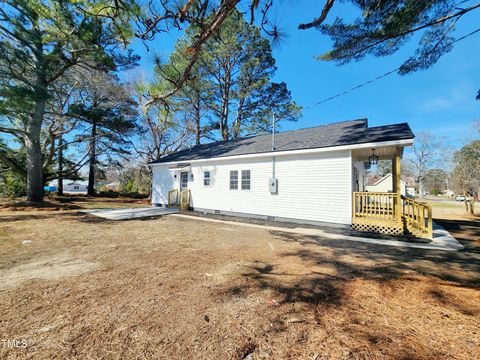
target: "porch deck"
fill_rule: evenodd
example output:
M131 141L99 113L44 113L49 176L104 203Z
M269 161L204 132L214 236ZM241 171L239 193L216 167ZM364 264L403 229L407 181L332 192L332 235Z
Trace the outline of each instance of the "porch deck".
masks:
M392 191L388 192L376 192L354 191L352 201L352 227L357 230L383 233L392 235L409 234L419 237L432 239L432 212L431 208L428 204L414 200L401 194L401 186L400 167L403 148L380 148L382 149L374 149L382 153L382 159L387 160L391 160L392 166ZM357 152L355 156L357 160L366 161L368 153L362 152Z
M355 230L377 232L393 235L398 235L408 233L417 237L432 238L432 211L430 205L408 198L397 193L353 192L352 217L352 226Z

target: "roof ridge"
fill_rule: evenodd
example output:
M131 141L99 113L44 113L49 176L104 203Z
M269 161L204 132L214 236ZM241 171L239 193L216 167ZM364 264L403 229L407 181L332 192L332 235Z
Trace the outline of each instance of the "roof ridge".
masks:
M296 129L293 129L284 131L280 131L275 134L281 134L285 133L312 129L329 126L336 125L344 123L357 122L362 121L366 123L368 129L368 118L357 118L359 119L346 120L329 123L313 126ZM253 135L249 137L240 138L239 140L244 139L248 139L256 137L265 136L271 136L271 133L267 133L265 134Z
M178 151L191 150L199 147L211 145L216 144L214 145L233 143L238 142L244 140L256 138L266 136L272 136L272 133L264 133L266 134L261 134L243 137L241 137L235 140L235 139L226 140L214 141L208 143L204 143L191 146L187 148ZM313 126L302 128L276 132L276 134L282 134L299 131L319 128L346 123L363 121L366 125L366 128L368 128L368 118L357 118L359 119L346 120L330 123Z
M404 125L404 124L408 126L410 128L409 124L407 123L409 122L399 122L401 123L396 123L384 125L380 125L367 128L370 129L374 129L384 127L393 126Z

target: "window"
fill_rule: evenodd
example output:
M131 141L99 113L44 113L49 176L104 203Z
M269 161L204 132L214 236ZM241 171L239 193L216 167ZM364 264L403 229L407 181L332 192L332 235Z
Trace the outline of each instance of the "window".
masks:
M241 181L241 189L244 190L250 190L250 170L242 170L241 175L242 176Z
M230 171L230 190L237 190L238 188L238 171L234 170L236 171Z
M204 184L205 186L209 186L210 184L210 171L204 171Z

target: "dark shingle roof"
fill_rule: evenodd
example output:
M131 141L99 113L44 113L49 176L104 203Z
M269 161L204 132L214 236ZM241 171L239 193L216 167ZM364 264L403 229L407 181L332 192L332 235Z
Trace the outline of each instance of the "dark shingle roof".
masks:
M359 119L297 130L282 132L275 135L275 151L300 150L366 143L412 139L414 135L407 123L396 124L369 128L367 119ZM271 152L272 146L271 134L244 138L234 141L223 141L199 145L170 154L151 163L159 163L179 161L184 161L260 153Z

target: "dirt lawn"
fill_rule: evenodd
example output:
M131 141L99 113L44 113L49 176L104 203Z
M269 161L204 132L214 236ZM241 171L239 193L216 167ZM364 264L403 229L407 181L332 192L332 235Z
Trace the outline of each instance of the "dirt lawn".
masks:
M218 224L169 216L153 219L114 222L79 213L77 207L95 207L95 202L69 200L67 206L53 206L47 211L6 206L0 212L0 338L0 358L75 359L358 359L480 359L480 224L478 218L467 218L443 208L438 215L466 247L464 252L437 252L331 240L234 225ZM100 204L116 207L123 200L96 199ZM14 348L4 340L17 340L21 346Z

